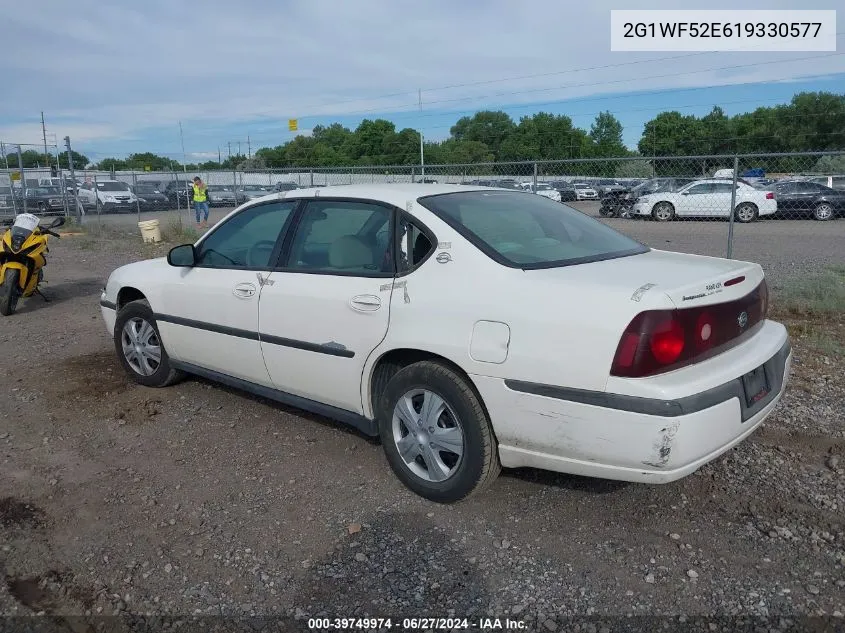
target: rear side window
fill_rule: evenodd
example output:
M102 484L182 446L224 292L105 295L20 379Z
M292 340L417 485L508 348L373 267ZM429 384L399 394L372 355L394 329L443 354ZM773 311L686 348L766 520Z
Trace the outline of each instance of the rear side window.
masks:
M832 179L832 188L840 190L845 190L845 176L833 176Z
M398 274L406 274L412 271L425 261L434 249L433 238L417 224L406 216L402 216L397 225L398 263Z
M573 208L542 196L503 191L473 191L422 197L418 202L446 222L494 260L504 265L526 269L555 267L596 261L647 252L648 248Z

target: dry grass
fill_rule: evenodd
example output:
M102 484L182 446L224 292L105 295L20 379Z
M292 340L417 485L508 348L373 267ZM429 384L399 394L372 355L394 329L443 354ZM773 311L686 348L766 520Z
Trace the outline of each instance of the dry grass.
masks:
M772 309L778 313L788 316L796 316L827 319L834 318L841 319L845 314L845 266L831 266L811 276L789 280L772 295Z

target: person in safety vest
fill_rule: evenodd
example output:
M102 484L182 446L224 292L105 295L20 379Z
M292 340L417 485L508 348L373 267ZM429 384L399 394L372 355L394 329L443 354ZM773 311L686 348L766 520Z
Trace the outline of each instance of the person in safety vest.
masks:
M200 177L198 176L194 178L192 188L192 200L194 205L196 221L198 228L205 228L207 225L209 214L208 194L207 187L202 181Z

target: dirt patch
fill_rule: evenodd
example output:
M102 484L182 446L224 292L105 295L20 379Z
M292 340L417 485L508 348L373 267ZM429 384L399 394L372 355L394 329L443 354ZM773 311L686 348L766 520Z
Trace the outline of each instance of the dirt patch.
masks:
M13 497L5 497L0 500L0 526L7 528L11 527L36 528L43 526L45 521L45 514L41 509L34 505L20 500Z
M87 354L65 360L63 364L66 371L62 373L66 378L62 385L62 395L69 395L99 400L106 399L110 396L125 392L129 386L129 382L124 371L118 363L114 350L110 350Z

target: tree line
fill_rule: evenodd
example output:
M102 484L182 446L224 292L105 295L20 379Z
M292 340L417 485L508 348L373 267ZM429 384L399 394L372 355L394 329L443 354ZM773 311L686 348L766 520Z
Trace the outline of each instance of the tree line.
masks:
M705 116L685 115L676 111L662 112L646 123L635 150L628 149L623 142L623 125L610 111L597 115L589 130L575 126L569 116L540 112L515 120L504 111L486 110L458 119L445 140L424 142L425 164L456 164L574 159L596 159L596 166L603 158L720 155L755 153L845 150L845 95L826 92L804 92L794 95L789 103L758 108L750 112L729 116L717 105ZM250 157L239 154L221 160L185 165L189 170L345 167L372 165L418 165L420 160L420 133L412 128L397 129L394 123L384 119L365 119L353 130L338 123L316 126L310 135L300 135L285 143L259 149ZM184 168L179 162L150 152L131 154L125 158L106 158L89 167L104 170L179 171ZM636 177L651 169L643 160L619 163L616 175ZM25 166L44 165L42 154L28 150L24 155ZM74 165L77 169L88 164L86 157L74 153Z

